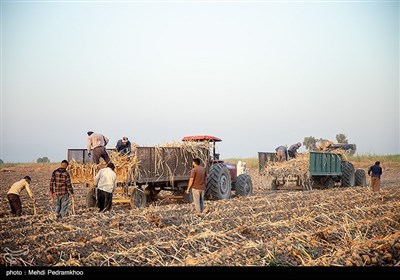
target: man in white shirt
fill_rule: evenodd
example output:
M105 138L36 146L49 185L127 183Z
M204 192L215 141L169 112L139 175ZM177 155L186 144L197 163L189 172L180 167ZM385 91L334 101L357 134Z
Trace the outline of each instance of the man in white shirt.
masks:
M112 194L116 186L116 180L115 165L111 162L109 162L106 168L101 169L95 176L94 185L97 186L97 202L100 212L103 212L111 210L112 204Z
M106 163L110 163L110 159L108 154L106 150L106 145L108 144L109 140L108 138L103 135L99 133L95 133L92 131L88 131L87 133L88 137L87 144L87 149L89 157L91 156L91 149L93 149L93 162L97 164L99 164L100 157L101 158L103 158Z

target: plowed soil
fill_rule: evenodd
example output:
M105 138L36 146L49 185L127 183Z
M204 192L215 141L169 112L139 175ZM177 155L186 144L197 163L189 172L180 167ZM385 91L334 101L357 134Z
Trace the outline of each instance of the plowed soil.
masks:
M85 206L87 187L75 184L75 216L71 212L62 220L55 217L49 193L49 181L52 172L59 164L20 164L1 168L0 175L1 202L0 207L0 266L200 266L398 266L400 262L400 172L398 168L388 168L383 172L381 194L374 194L369 187L337 188L307 191L271 191L267 181L254 170L249 171L253 181L254 195L247 197L232 196L230 200L206 201L208 212L199 216L194 211L192 205L166 199L156 201L145 209L131 209L130 204L114 204L111 212L98 213L96 209L89 209ZM33 180L31 186L37 200L37 215L34 215L33 207L25 191L21 194L23 217L12 217L6 195L10 185L26 175L31 176Z

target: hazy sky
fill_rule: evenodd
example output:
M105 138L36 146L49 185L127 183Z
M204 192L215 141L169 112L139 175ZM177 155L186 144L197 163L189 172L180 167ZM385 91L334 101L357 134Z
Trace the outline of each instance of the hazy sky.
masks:
M356 143L358 153L400 154L399 95L399 1L285 1L88 1L1 1L1 133L0 158L6 162L30 162L46 155L53 163L65 159L68 148L86 148L87 130L103 133L109 138L111 148L124 135L141 146L149 146L180 140L185 135L208 134L223 138L217 145L222 158L258 157L258 151L271 151L280 145L302 142L308 136L335 140L335 134L345 133L351 143Z

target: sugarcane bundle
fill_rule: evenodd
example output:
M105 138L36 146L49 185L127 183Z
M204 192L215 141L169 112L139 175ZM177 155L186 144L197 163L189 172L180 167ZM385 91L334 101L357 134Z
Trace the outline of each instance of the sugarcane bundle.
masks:
M90 163L81 163L77 162L73 159L69 162L68 169L72 183L87 184L93 185L94 181L94 178L96 170L97 169L96 164Z
M303 154L298 154L296 158L289 159L288 161L280 162L270 162L265 168L265 174L273 178L279 178L293 176L298 176L302 178L308 177L307 176L309 168L309 156L308 152Z
M128 155L122 154L116 151L113 151L109 152L109 156L112 163L113 162L115 166L115 170L114 170L117 176L117 182L126 182L135 177L135 173L137 169L138 165L138 159L136 155L135 149L134 147L132 155Z

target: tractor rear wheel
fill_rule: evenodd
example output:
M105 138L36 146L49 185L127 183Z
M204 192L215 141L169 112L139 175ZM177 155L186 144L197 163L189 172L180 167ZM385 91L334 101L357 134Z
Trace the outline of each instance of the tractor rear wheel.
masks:
M344 187L351 187L355 186L355 171L354 166L351 162L345 161L346 162L342 162L342 173L341 186Z
M86 205L89 209L90 208L96 207L97 201L95 192L94 188L93 188L89 190L86 196Z
M367 186L366 174L365 170L361 169L356 169L355 174L355 185L358 186L363 186L363 187Z
M146 207L147 203L147 197L145 193L142 188L138 187L134 189L131 196L131 200L130 205L131 203L131 208L142 208Z
M235 184L235 190L237 195L240 196L247 196L252 195L253 191L253 188L251 178L248 174L240 174L237 178L237 180Z
M229 171L225 165L221 163L217 163L212 165L209 171L207 178L206 188L206 192L210 194L212 199L216 200L223 199L229 199L231 195L231 179Z

